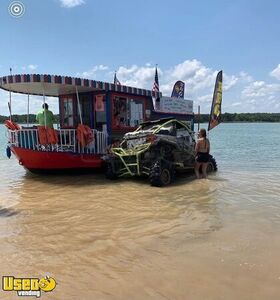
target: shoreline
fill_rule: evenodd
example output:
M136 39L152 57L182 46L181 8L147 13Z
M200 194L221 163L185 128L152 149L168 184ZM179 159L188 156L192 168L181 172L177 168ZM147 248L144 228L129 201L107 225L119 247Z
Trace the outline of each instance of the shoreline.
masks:
M228 113L223 113L221 119L221 123L280 123L280 113L239 113L241 114L235 113L230 114ZM194 114L194 124L203 123L209 123L209 114L199 114L201 115ZM26 124L27 116L26 114L13 114L12 119L17 123L22 124ZM29 114L29 123L36 123L36 114ZM4 122L9 119L9 116L0 115L0 124ZM59 122L59 115L55 115L56 122Z

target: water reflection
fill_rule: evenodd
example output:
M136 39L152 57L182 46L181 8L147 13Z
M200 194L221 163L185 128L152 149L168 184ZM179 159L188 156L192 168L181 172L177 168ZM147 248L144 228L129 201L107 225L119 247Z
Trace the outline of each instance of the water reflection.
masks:
M207 180L196 180L187 176L179 177L175 184L167 188L153 188L144 180L120 180L113 182L105 180L101 174L74 176L40 176L26 173L13 158L9 161L0 159L0 228L1 274L17 276L42 276L49 274L57 280L58 285L54 292L48 296L54 299L159 299L279 299L280 204L279 200L280 188L277 137L269 162L252 165L240 146L245 140L247 148L251 145L243 135L244 130L255 131L253 147L259 146L265 137L266 142L271 139L261 134L251 126L225 124L218 127L212 138L213 151L217 157L220 168L218 173ZM1 292L1 299L11 299L12 295ZM255 159L261 162L263 157L256 153ZM280 134L277 126L274 135Z
M279 214L279 203L276 199L280 189L276 175L253 174L242 172L221 171L205 180L196 180L191 176L179 176L176 183L166 188L158 188L150 187L146 180L126 180L108 181L100 174L73 176L38 176L24 171L5 178L7 186L1 191L14 202L1 201L0 216L0 234L1 266L3 274L22 276L43 276L48 273L58 281L58 287L52 295L52 299L90 299L94 298L107 299L150 299L178 298L205 299L209 297L208 289L212 286L217 288L217 279L221 288L227 291L228 285L222 282L226 277L227 283L233 275L239 280L239 287L245 286L243 268L247 268L261 274L268 269L272 270L268 277L271 283L275 277L277 264L262 264L267 260L265 252L268 243L274 243L270 251L271 255L276 258L280 249L280 243L273 241L272 231L275 236L280 233ZM250 275L245 282L252 289L258 280ZM199 298L188 294L191 289L195 289ZM212 300L220 296L212 290ZM274 291L274 286L272 282L269 291ZM201 282L205 289L194 282Z
M216 204L216 193L217 187L214 181L197 182L191 178L181 177L176 184L165 189L161 189L150 187L145 180L122 180L114 182L105 180L101 174L74 176L40 176L27 173L21 178L20 189L16 187L12 190L12 194L19 200L15 208L20 217L16 218L16 223L8 224L18 230L18 236L5 241L12 245L16 251L21 253L23 267L26 256L37 266L46 260L49 266L70 258L80 265L82 263L93 265L116 255L120 255L123 261L130 260L133 255L131 250L155 240L166 240L180 235L191 238L219 229L221 225ZM77 261L80 256L84 257L81 263Z

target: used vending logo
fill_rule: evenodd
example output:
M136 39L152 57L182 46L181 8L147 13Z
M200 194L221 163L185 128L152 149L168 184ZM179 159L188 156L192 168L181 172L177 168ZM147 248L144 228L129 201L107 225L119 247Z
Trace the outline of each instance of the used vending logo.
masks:
M41 297L41 291L48 292L50 292L54 290L56 286L56 282L54 278L47 276L44 278L16 278L12 276L3 276L2 279L2 287L3 291L16 291L18 296L34 296L38 298Z

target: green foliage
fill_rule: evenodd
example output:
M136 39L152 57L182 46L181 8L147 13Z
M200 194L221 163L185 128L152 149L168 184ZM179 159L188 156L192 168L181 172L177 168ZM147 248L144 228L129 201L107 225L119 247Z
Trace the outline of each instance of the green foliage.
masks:
M225 113L223 114L222 115L222 122L280 122L280 113ZM209 114L201 114L199 117L196 113L195 118L195 123L197 123L199 118L200 123L205 123L209 122Z
M225 113L223 114L222 115L222 122L280 122L280 113ZM13 115L12 118L14 122L22 124L25 124L27 120L27 115L25 114L23 115ZM209 114L200 114L199 119L200 123L205 123L209 122ZM29 123L37 123L36 120L36 115L34 114L30 114L29 117ZM10 118L7 116L1 116L0 114L0 124L1 124L6 120ZM57 123L59 122L59 115L55 115L56 124ZM198 116L196 113L195 118L195 123L199 122L198 121Z
M12 115L12 120L17 123L22 124L28 123L27 122L27 116L26 114L20 115L14 114L16 115ZM29 123L37 124L36 123L36 115L34 114L30 114L29 117ZM7 116L1 116L0 114L0 124L1 124L6 120L10 118ZM55 119L56 124L57 123L59 119L59 115L54 115Z

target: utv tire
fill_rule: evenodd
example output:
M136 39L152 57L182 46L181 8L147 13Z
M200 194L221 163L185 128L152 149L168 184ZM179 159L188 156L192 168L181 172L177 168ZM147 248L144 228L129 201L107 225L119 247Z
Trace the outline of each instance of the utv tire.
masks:
M151 169L149 179L150 179L150 183L152 186L161 187L165 186L173 182L174 178L174 170L171 164L164 162L160 161L156 161L158 162L155 162Z
M215 158L212 156L210 156L207 168L207 173L209 173L217 171L217 164Z
M160 153L161 157L165 159L166 160L172 160L173 158L173 148L172 146L167 144L168 145L162 145L160 149Z
M106 166L105 176L107 179L114 180L118 178L117 174L114 171L111 163L107 163Z

